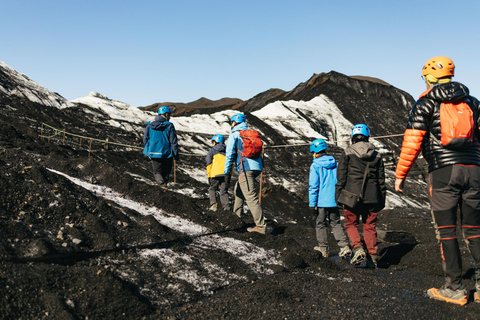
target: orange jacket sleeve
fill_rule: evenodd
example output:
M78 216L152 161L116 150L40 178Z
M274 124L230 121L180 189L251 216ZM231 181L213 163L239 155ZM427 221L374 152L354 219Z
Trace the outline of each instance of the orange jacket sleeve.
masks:
M426 133L426 130L410 129L406 129L402 145L401 153L398 162L396 170L396 179L404 179L413 165L421 150L423 139Z

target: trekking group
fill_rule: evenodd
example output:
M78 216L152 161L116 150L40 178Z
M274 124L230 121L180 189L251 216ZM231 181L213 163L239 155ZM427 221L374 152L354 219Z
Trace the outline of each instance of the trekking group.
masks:
M427 61L421 73L427 89L413 105L408 118L401 151L396 170L395 192L403 193L405 178L421 151L428 164L428 187L433 221L435 225L446 281L440 289L432 288L427 291L428 297L461 305L467 304L467 293L462 283L462 264L459 245L456 234L457 224L457 212L460 211L461 227L474 263L476 287L473 300L480 303L480 102L470 95L467 87L460 83L452 81L455 65L448 57L436 57ZM376 225L378 213L386 206L386 196L385 169L382 157L370 141L370 128L364 124L356 124L351 131L351 144L342 153L337 162L333 156L327 154L328 145L324 139L316 139L310 145L310 152L313 157L309 175L309 203L315 222L316 238L318 245L313 248L324 257L329 257L328 230L329 224L339 249L339 256L343 258L351 257L350 264L357 265L363 263L370 268L377 268L379 262ZM262 144L257 132L248 128L245 115L239 113L230 118L231 132L226 145L224 135L216 134L211 139L212 146L205 159L209 185L210 210L218 211L216 196L218 190L222 210L232 212L241 218L245 215L244 204L248 206L256 227L250 227L246 231L266 234L273 231L265 221L255 182L263 171ZM150 158L155 179L161 188L166 188L174 159L179 160L177 137L174 125L170 122L171 110L163 105L153 123L148 123L144 135L144 154ZM233 208L230 207L228 194L233 166L239 174L233 190L234 197ZM343 208L345 230L341 224L339 208ZM361 219L363 231L363 240L359 229Z

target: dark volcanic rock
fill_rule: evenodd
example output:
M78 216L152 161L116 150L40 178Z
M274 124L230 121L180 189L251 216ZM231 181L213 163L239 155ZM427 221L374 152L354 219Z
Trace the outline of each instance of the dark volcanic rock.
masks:
M184 168L204 168L204 156L191 155L182 157L177 174L177 184L167 191L157 188L151 175L149 163L138 149L94 144L90 153L88 143L55 135L45 137L42 122L92 137L114 137L116 141L130 144L143 132L130 132L103 123L108 116L86 106L59 108L33 101L12 93L20 84L6 72L0 73L0 153L0 314L2 319L237 319L399 318L404 319L430 318L475 319L480 312L480 304L471 303L464 307L453 306L426 298L424 290L443 283L439 252L428 209L420 206L426 203L425 183L409 180L407 201L417 200L419 206L400 206L380 213L378 220L380 269L353 268L347 261L338 259L338 247L330 234L331 258L325 259L312 249L317 244L307 201L308 170L311 160L307 147L266 150L267 183L262 183L262 203L268 224L275 228L271 235L250 234L244 229L254 224L251 215L240 220L230 212L208 212L207 185L196 179L195 173ZM315 76L289 93L272 91L245 104L245 111L253 111L262 104L280 97L307 100L322 92L345 109L360 106L348 115L353 122L366 122L387 133L395 131L383 117L389 113L402 125L410 102L400 90L381 84L353 79L334 73ZM260 119L248 114L248 122L262 130L273 144L285 143L285 139ZM466 288L472 289L473 275L466 246L462 243ZM300 183L295 193L272 183L270 177ZM205 197L191 196L182 189L193 189ZM332 155L338 155L342 148L329 145ZM390 175L387 180L390 195L394 179ZM359 119L360 110L369 117Z

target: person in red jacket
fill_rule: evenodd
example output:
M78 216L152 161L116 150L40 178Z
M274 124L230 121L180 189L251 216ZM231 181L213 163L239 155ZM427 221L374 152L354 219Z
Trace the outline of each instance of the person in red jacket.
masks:
M470 95L467 87L460 83L452 81L455 67L453 61L446 57L435 57L427 61L423 68L422 76L425 81L427 90L423 93L414 105L410 113L396 170L395 191L402 193L407 175L421 150L428 164L428 185L432 214L440 243L443 266L446 278L445 284L440 289L432 288L427 291L428 297L461 305L468 303L467 294L462 282L462 261L456 233L457 221L457 210L461 209L461 221L464 234L475 265L476 291L473 299L480 303L480 138L480 112L479 101Z

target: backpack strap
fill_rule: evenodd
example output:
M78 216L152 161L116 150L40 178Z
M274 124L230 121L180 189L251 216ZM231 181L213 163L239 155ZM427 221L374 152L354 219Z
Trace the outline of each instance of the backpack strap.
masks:
M363 178L361 192L360 196L363 200L365 189L365 185L367 174L369 167L369 166L371 162L369 162L371 161L367 162Z

